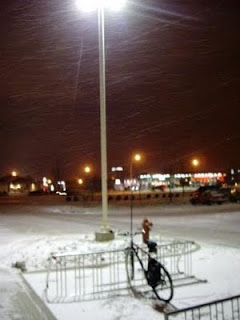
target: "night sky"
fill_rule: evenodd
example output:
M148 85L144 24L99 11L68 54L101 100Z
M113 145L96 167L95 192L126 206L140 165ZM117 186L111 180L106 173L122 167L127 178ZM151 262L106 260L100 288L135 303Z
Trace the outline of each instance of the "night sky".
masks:
M143 153L144 159L137 169L144 172L191 171L190 159L195 156L202 162L198 171L226 171L229 167L240 166L240 2L231 0L140 0L128 2L121 12L106 12L106 75L107 97L108 166L128 166L131 154L136 151ZM15 169L21 174L35 177L50 176L55 168L59 168L61 178L72 178L79 174L85 164L91 164L98 174L100 169L100 141L97 13L83 13L77 10L74 0L1 0L1 73L0 96L1 102L0 133L0 176L5 175Z

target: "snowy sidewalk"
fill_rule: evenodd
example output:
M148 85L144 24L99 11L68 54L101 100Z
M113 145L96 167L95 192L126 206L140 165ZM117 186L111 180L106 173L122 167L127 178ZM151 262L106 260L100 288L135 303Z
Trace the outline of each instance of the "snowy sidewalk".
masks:
M29 286L26 282L21 275L14 270L10 270L0 269L0 320L54 320L56 319L44 304L40 298L36 294Z
M240 281L239 275L240 259L240 249L202 244L201 250L194 253L192 274L199 279L207 280L207 282L200 283L193 285L175 287L172 303L177 309L180 309L210 302L214 300L224 299L234 295L239 295ZM101 313L101 320L112 320L116 319L123 320L145 320L146 317L152 320L164 320L164 315L154 309L150 299L136 299L131 295L127 295L119 293L111 294L107 298L65 303L64 301L57 303L48 303L47 305L58 320L77 320L81 319L88 320L95 320L99 318L99 313ZM26 280L41 298L46 285L46 272L30 272L23 273ZM80 253L87 249L88 253L92 251L93 247L101 246L103 250L97 249L104 252L104 247L109 249L109 243L98 243L85 239L82 243L81 248L81 241L77 242L77 238L71 238L72 244L78 244L78 249ZM59 241L55 238L54 243L57 249L63 246L59 245L63 242L68 245L68 248L72 248L62 236ZM29 257L25 256L28 265L31 266L31 260L37 261L38 250L35 250L36 256L32 253ZM119 242L116 240L111 243L112 247L115 241L116 248ZM71 291L67 291L67 294L71 295ZM49 242L47 247L52 247ZM86 285L90 282L86 280ZM50 285L55 285L52 281ZM44 270L44 267L38 269ZM67 295L62 297L67 298Z

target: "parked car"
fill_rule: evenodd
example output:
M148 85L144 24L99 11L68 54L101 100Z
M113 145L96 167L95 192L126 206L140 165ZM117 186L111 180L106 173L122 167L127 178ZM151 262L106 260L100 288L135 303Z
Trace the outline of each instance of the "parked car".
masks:
M231 202L239 202L240 200L240 190L235 187L231 186L227 186L219 188L219 192L223 193L226 198Z
M228 201L228 197L222 192L221 192L219 187L215 186L202 186L204 187L199 187L194 193L190 201L193 205L200 204L205 204L209 205L214 204L221 204L227 201Z

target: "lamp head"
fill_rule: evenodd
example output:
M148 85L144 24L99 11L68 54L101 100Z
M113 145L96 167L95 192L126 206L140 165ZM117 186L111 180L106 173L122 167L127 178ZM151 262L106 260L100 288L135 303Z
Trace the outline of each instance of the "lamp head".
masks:
M85 166L84 171L86 173L90 173L91 172L91 168L89 166Z
M90 12L100 8L108 9L117 11L121 9L124 5L126 0L76 0L76 4L79 9L86 12Z
M135 156L134 154L134 160L136 161L140 161L141 159L141 155L140 154L136 154Z
M78 184L81 185L83 184L83 181L80 177L78 180Z
M16 171L12 171L11 175L14 177L18 176L17 175L17 172Z
M192 165L195 167L197 167L199 164L199 160L197 159L193 159L192 161Z

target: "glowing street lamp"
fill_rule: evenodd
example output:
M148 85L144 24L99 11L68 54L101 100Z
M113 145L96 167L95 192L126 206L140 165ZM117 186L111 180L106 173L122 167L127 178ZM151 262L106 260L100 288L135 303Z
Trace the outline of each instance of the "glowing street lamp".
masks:
M83 179L79 178L78 180L78 184L81 185L83 184Z
M91 172L91 168L88 166L87 165L84 169L85 174L86 173L90 173Z
M195 167L199 166L199 160L195 158L195 159L192 160L192 165Z
M140 154L136 154L134 157L135 162L136 161L140 161L141 159L141 155Z
M17 172L16 171L12 171L11 175L14 177L18 176L17 175Z
M101 172L102 194L102 224L100 232L96 232L96 240L103 241L107 240L111 240L115 237L108 225L108 205L107 182L107 149L106 114L106 87L105 64L105 43L104 20L104 10L108 8L110 9L117 10L121 8L125 2L125 0L76 0L77 7L84 11L92 11L97 9L98 13L98 33L99 55L99 69L100 103L100 126L101 148Z
M142 159L140 154L136 154L131 157L130 166L130 174L131 184L132 182L133 174L132 170L133 172L132 168L133 170L133 164L134 162L138 162L142 160L140 159Z
M82 11L89 12L94 11L97 9L99 10L100 8L113 10L117 11L121 9L124 5L126 1L124 0L82 0L76 0L76 4L78 8Z

